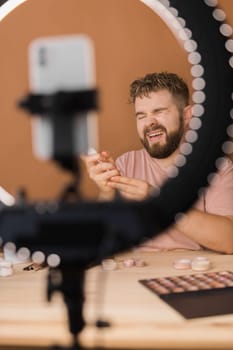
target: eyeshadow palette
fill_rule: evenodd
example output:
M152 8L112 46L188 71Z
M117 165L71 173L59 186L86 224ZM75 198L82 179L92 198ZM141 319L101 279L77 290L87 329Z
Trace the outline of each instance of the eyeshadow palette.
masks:
M187 318L205 317L210 316L233 313L233 272L229 271L222 271L218 272L209 272L178 276L162 277L140 280L138 281L157 295L163 300Z

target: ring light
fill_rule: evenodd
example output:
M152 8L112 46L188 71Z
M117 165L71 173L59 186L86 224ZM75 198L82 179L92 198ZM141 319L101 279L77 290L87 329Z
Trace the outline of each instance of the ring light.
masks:
M72 205L65 203L60 207L54 207L52 202L42 208L37 205L12 206L12 210L5 208L0 212L0 233L8 250L14 250L14 242L21 247L17 252L28 258L33 251L32 260L40 264L45 262L46 257L49 270L47 294L49 301L54 291L60 291L67 306L69 329L73 337L72 345L69 349L80 349L78 335L86 324L83 316L84 288L84 271L87 265L94 262L99 262L105 257L136 245L142 240L144 233L151 237L165 229L193 204L202 188L206 187L222 161L222 155L232 151L232 142L227 140L233 131L232 85L233 45L230 37L232 33L231 27L222 21L226 19L224 12L216 8L217 0L160 0L140 0L161 16L178 38L187 52L193 78L193 117L190 123L190 130L185 136L186 140L181 146L181 153L170 173L169 179L162 188L160 192L143 202L125 202L118 200L108 203L76 203ZM24 1L8 1L5 5L5 15L10 12L6 5L13 5L12 9ZM97 324L107 324L97 319ZM31 249L23 248L23 244Z
M0 22L3 19L17 7L27 0L7 0L1 5L0 10Z
M232 28L224 22L226 15L221 9L217 8L218 0L160 0L140 0L161 17L175 35L187 53L187 57L190 64L190 72L193 78L192 84L193 90L193 117L190 123L190 129L185 136L185 141L181 147L181 153L177 158L176 163L171 169L169 179L161 189L159 193L143 202L121 202L85 204L72 212L77 220L84 218L88 219L86 215L91 215L92 219L103 214L103 220L112 220L112 227L120 225L117 232L102 255L108 255L130 247L139 243L142 238L141 230L136 227L146 223L145 230L149 238L168 227L183 213L190 208L200 193L209 183L222 162L224 153L228 154L233 152L233 143L228 139L233 136L232 80L233 52ZM31 241L29 232L21 239L20 233L9 230L3 223L0 234L4 241L11 240L17 243L25 243L32 251L40 248L48 255L56 252L63 259L76 259L79 252L75 251L71 255L68 248L66 252L63 246L54 250L53 242L43 245L40 237ZM97 237L90 232L84 243L86 248L92 252L86 254L91 261L96 256L102 237ZM25 1L8 0L0 8L0 18L2 19L14 9ZM24 225L27 218L37 223L36 212L30 218L30 211L22 216L22 229L28 230ZM77 246L81 243L74 241ZM120 219L116 216L118 212Z

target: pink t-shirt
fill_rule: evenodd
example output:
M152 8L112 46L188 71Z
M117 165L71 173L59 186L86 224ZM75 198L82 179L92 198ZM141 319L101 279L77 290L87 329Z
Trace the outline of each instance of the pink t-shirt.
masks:
M209 213L221 215L233 215L233 165L230 159L225 158L218 173L215 176L211 184L200 197L194 206L195 208ZM124 154L117 158L116 165L122 176L124 176L144 180L154 187L161 187L166 180L168 176L165 170L162 169L154 158L150 157L145 149L140 149L142 150L131 151ZM203 249L200 245L173 227L170 228L158 235L147 243L147 246L157 250L185 249L198 250Z

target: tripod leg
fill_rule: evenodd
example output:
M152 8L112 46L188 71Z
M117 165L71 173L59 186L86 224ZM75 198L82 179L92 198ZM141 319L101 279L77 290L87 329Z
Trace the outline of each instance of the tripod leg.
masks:
M84 277L85 273L84 270L77 267L69 266L63 266L59 269L51 269L49 274L48 285L48 298L50 301L51 296L54 291L59 291L63 294L63 298L67 308L69 326L69 330L73 337L73 342L72 346L67 349L73 350L78 350L82 349L78 341L78 335L84 327L85 323L83 317L84 290ZM58 350L66 349L61 347L56 346L54 349Z

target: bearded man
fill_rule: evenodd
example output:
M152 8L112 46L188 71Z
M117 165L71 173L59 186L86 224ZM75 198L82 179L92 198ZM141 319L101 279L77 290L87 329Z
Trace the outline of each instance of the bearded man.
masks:
M132 82L130 86L130 99L134 105L138 135L144 148L125 153L114 161L109 152L105 151L89 156L84 159L90 178L96 183L100 191L100 199L107 200L113 199L117 189L124 198L132 200L141 200L147 197L151 190L159 189L171 174L175 164L180 154L180 147L185 138L185 134L188 129L192 114L192 107L189 103L189 88L183 79L174 73L161 72L149 74ZM216 176L208 188L200 195L198 200L188 212L170 228L144 244L144 249L163 250L178 249L182 248L194 250L209 249L229 254L233 254L233 165L230 159L225 158Z

